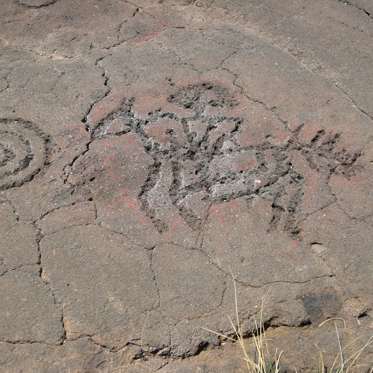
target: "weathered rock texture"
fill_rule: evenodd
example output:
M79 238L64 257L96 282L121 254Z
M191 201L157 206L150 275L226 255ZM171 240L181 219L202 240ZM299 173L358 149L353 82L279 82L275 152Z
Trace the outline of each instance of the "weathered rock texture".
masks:
M316 326L331 317L346 319L346 328L341 332L346 341L372 335L373 231L373 8L369 0L282 0L123 1L115 0L13 0L4 2L0 15L0 306L0 372L242 372L244 366L235 347L205 329L232 336L233 330L226 316L235 316L233 276L236 280L240 319L247 338L253 331L253 320L265 295L264 320L274 344L285 350L285 364L302 372L311 368L319 348L333 351L336 347L332 323L320 329ZM373 353L367 349L363 369L369 368Z

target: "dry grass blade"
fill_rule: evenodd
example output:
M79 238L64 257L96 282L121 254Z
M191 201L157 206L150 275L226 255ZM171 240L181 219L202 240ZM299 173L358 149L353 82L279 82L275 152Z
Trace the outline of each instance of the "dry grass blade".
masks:
M239 316L239 311L237 289L236 280L232 274L234 291L234 305L235 321L229 317L228 318L234 334L234 338L207 328L201 328L206 331L207 331L227 340L238 343L242 352L243 358L248 373L280 373L280 360L283 353L276 350L274 358L271 358L268 349L265 336L265 330L263 320L264 299L262 299L259 315L259 321L256 317L254 320L254 331L251 339L254 352L250 353L244 338Z
M354 345L358 340L362 339L359 337L355 339L349 344L343 347L338 327L335 321L342 320L345 328L346 326L344 319L328 319L318 326L321 326L330 321L334 321L335 328L339 350L337 356L334 358L333 363L330 369L327 369L324 362L323 354L320 352L320 373L328 372L333 373L348 373L355 367L358 360L362 354L373 342L373 336L369 338L367 342L350 356L346 359L346 350L350 347ZM373 367L368 371L373 373Z
M250 346L245 341L242 326L240 320L236 280L232 274L234 291L234 320L228 316L228 318L233 331L233 337L205 328L201 328L207 331L227 340L238 343L242 352L242 358L245 363L247 373L279 373L284 370L280 363L283 353L276 350L272 356L268 348L265 328L263 320L264 296L262 300L258 316L253 318L254 330L250 339ZM362 338L357 338L345 346L343 346L342 339L337 325L337 321L343 322L343 327L346 328L345 320L338 318L331 318L323 322L318 326L320 327L331 321L334 322L336 336L338 347L338 352L333 361L331 368L326 367L323 353L320 350L319 367L315 367L315 372L324 373L352 373L352 369L356 367L356 363L366 349L373 344L373 335L360 349L353 346ZM365 372L369 373L373 373L373 367L369 367ZM351 348L356 351L350 355L346 352Z

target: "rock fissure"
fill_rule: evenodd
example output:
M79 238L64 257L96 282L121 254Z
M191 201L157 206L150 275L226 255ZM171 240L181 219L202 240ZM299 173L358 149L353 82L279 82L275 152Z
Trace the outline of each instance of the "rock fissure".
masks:
M338 2L343 4L354 8L362 12L367 16L372 19L373 19L373 15L368 10L363 7L360 6L356 4L352 1L346 0L337 0Z
M58 299L47 278L45 275L44 270L43 264L42 251L40 245L45 236L42 231L40 227L38 227L36 223L32 223L34 228L37 233L36 242L38 257L37 265L39 266L39 270L38 274L43 283L47 288L52 297L54 305L60 308L60 323L62 330L62 334L60 337L59 344L62 345L66 339L67 332L66 332L63 306L63 302Z

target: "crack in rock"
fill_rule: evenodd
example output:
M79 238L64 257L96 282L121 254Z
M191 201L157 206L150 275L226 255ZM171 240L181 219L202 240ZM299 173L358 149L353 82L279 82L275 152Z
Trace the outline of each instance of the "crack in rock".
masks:
M347 0L336 0L339 2L345 5L350 6L362 12L367 16L372 19L373 19L373 15L368 11L364 8L356 4L351 1Z
M55 293L50 284L44 273L41 246L41 242L44 237L42 230L38 227L36 223L32 224L37 233L36 242L37 251L38 255L38 260L37 264L39 267L39 271L38 275L43 283L49 291L52 297L54 304L60 308L60 323L62 331L60 338L59 344L63 344L66 339L66 332L64 315L63 306L58 300Z

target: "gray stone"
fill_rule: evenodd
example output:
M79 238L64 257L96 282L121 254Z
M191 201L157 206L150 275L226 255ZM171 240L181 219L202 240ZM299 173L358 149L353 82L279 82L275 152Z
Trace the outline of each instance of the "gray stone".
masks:
M37 237L37 231L33 225L21 223L10 204L8 202L0 203L0 218L1 222L0 229L0 234L1 238L0 245L0 274L19 268L26 268L38 264L39 260Z
M114 347L121 347L140 338L143 324L147 314L158 306L158 301L156 289L149 259L145 250L135 247L130 247L122 236L113 234L99 227L89 226L85 227L72 227L48 236L41 243L43 275L48 280L64 310L64 322L67 339L74 339L86 335L90 336L97 342Z
M345 343L360 335L367 340L372 332L372 182L373 116L372 63L373 9L369 0L281 0L163 0L103 1L47 0L3 1L0 18L0 241L0 370L7 372L196 372L241 372L245 368L236 345L206 329L233 336L229 316L236 323L236 312L248 343L261 314L274 348L284 349L284 366L304 372L311 371L318 356L316 344L331 356L338 351L333 323L328 318L345 320L341 334ZM372 362L370 349L361 356L361 364Z
M32 343L39 342L51 344L58 344L62 342L64 333L62 322L61 306L57 304L51 291L38 275L21 272L13 271L0 276L0 295L2 300L0 306L0 312L2 316L0 322L0 340L4 342L15 343Z

